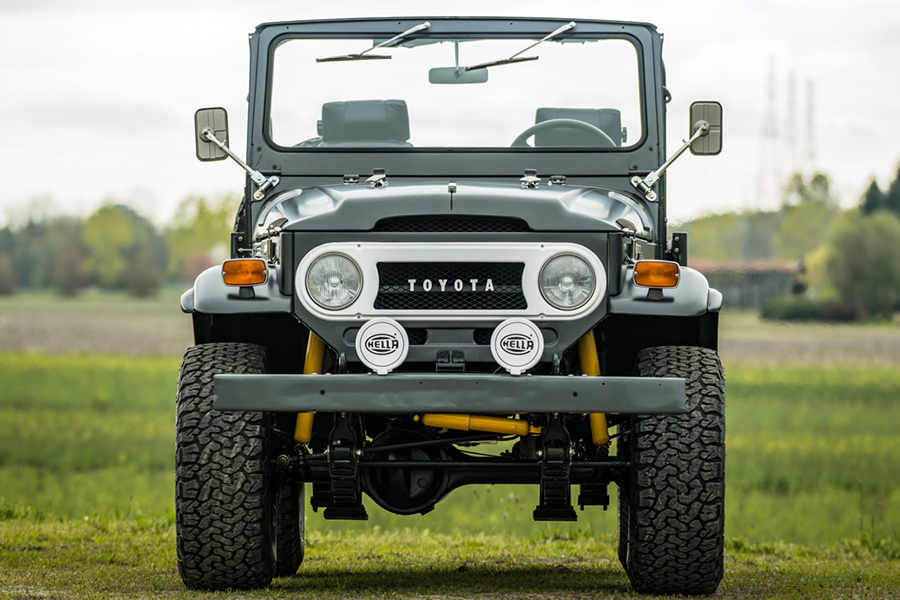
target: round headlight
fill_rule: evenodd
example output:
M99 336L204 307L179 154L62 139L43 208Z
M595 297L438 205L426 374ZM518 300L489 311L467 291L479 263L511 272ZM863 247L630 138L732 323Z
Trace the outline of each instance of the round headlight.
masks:
M572 310L585 304L592 297L595 287L595 278L593 270L587 262L578 256L565 254L557 256L548 261L541 270L539 280L540 288L543 298L554 307L564 310Z
M361 273L356 263L346 256L339 254L327 254L320 257L312 264L307 273L306 280L307 291L312 299L321 307L332 310L339 310L351 305L357 298L362 286L362 278Z

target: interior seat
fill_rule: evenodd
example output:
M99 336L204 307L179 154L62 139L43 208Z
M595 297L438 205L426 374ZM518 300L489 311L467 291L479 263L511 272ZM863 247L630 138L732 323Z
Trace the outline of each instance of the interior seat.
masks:
M397 99L363 100L329 102L324 104L322 110L321 132L322 140L320 147L412 147L408 140L410 136L408 111L406 101Z

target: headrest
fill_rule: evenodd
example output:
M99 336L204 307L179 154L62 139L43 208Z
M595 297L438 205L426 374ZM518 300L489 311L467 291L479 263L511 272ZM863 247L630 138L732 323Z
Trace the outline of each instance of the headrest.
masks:
M618 147L622 144L624 135L622 130L620 110L615 109L562 108L543 107L537 109L535 124L554 119L570 119L582 121L598 128L605 132ZM588 133L578 130L561 127L556 129L546 129L535 134L535 147L587 147L596 146L596 138Z
M382 141L405 142L410 138L408 110L405 100L391 99L387 100L370 100L340 101L325 103L322 109L322 133L323 143L336 142L358 142Z

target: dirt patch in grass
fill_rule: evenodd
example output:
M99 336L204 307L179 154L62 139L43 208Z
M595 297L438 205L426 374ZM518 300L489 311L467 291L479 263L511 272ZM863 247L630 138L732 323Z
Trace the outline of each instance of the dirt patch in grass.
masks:
M0 299L0 352L35 352L57 354L86 353L95 354L150 355L181 355L193 342L190 316L181 312L177 294L170 292L158 298L142 300L113 295L89 295L69 300L44 295L28 296L23 295Z
M883 322L852 324L798 323L761 320L756 313L745 311L724 311L720 318L720 353L725 363L744 363L778 365L786 363L820 364L824 365L859 364L900 365L900 327L897 323Z

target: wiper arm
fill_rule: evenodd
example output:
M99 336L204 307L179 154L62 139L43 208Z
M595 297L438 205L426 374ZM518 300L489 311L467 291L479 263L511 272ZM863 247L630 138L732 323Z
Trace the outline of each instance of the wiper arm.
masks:
M366 54L371 51L383 47L390 47L396 43L403 40L417 32L430 29L430 22L423 22L379 44L373 46L359 53L321 58L317 58L315 62L329 62L378 59L391 59L391 55L372 55Z
M562 33L576 28L576 23L573 21L558 28L540 40L507 58L483 63L466 67L466 71L468 71L490 67L517 63L522 62L537 60L539 56L525 57L518 56L542 43L553 39Z

